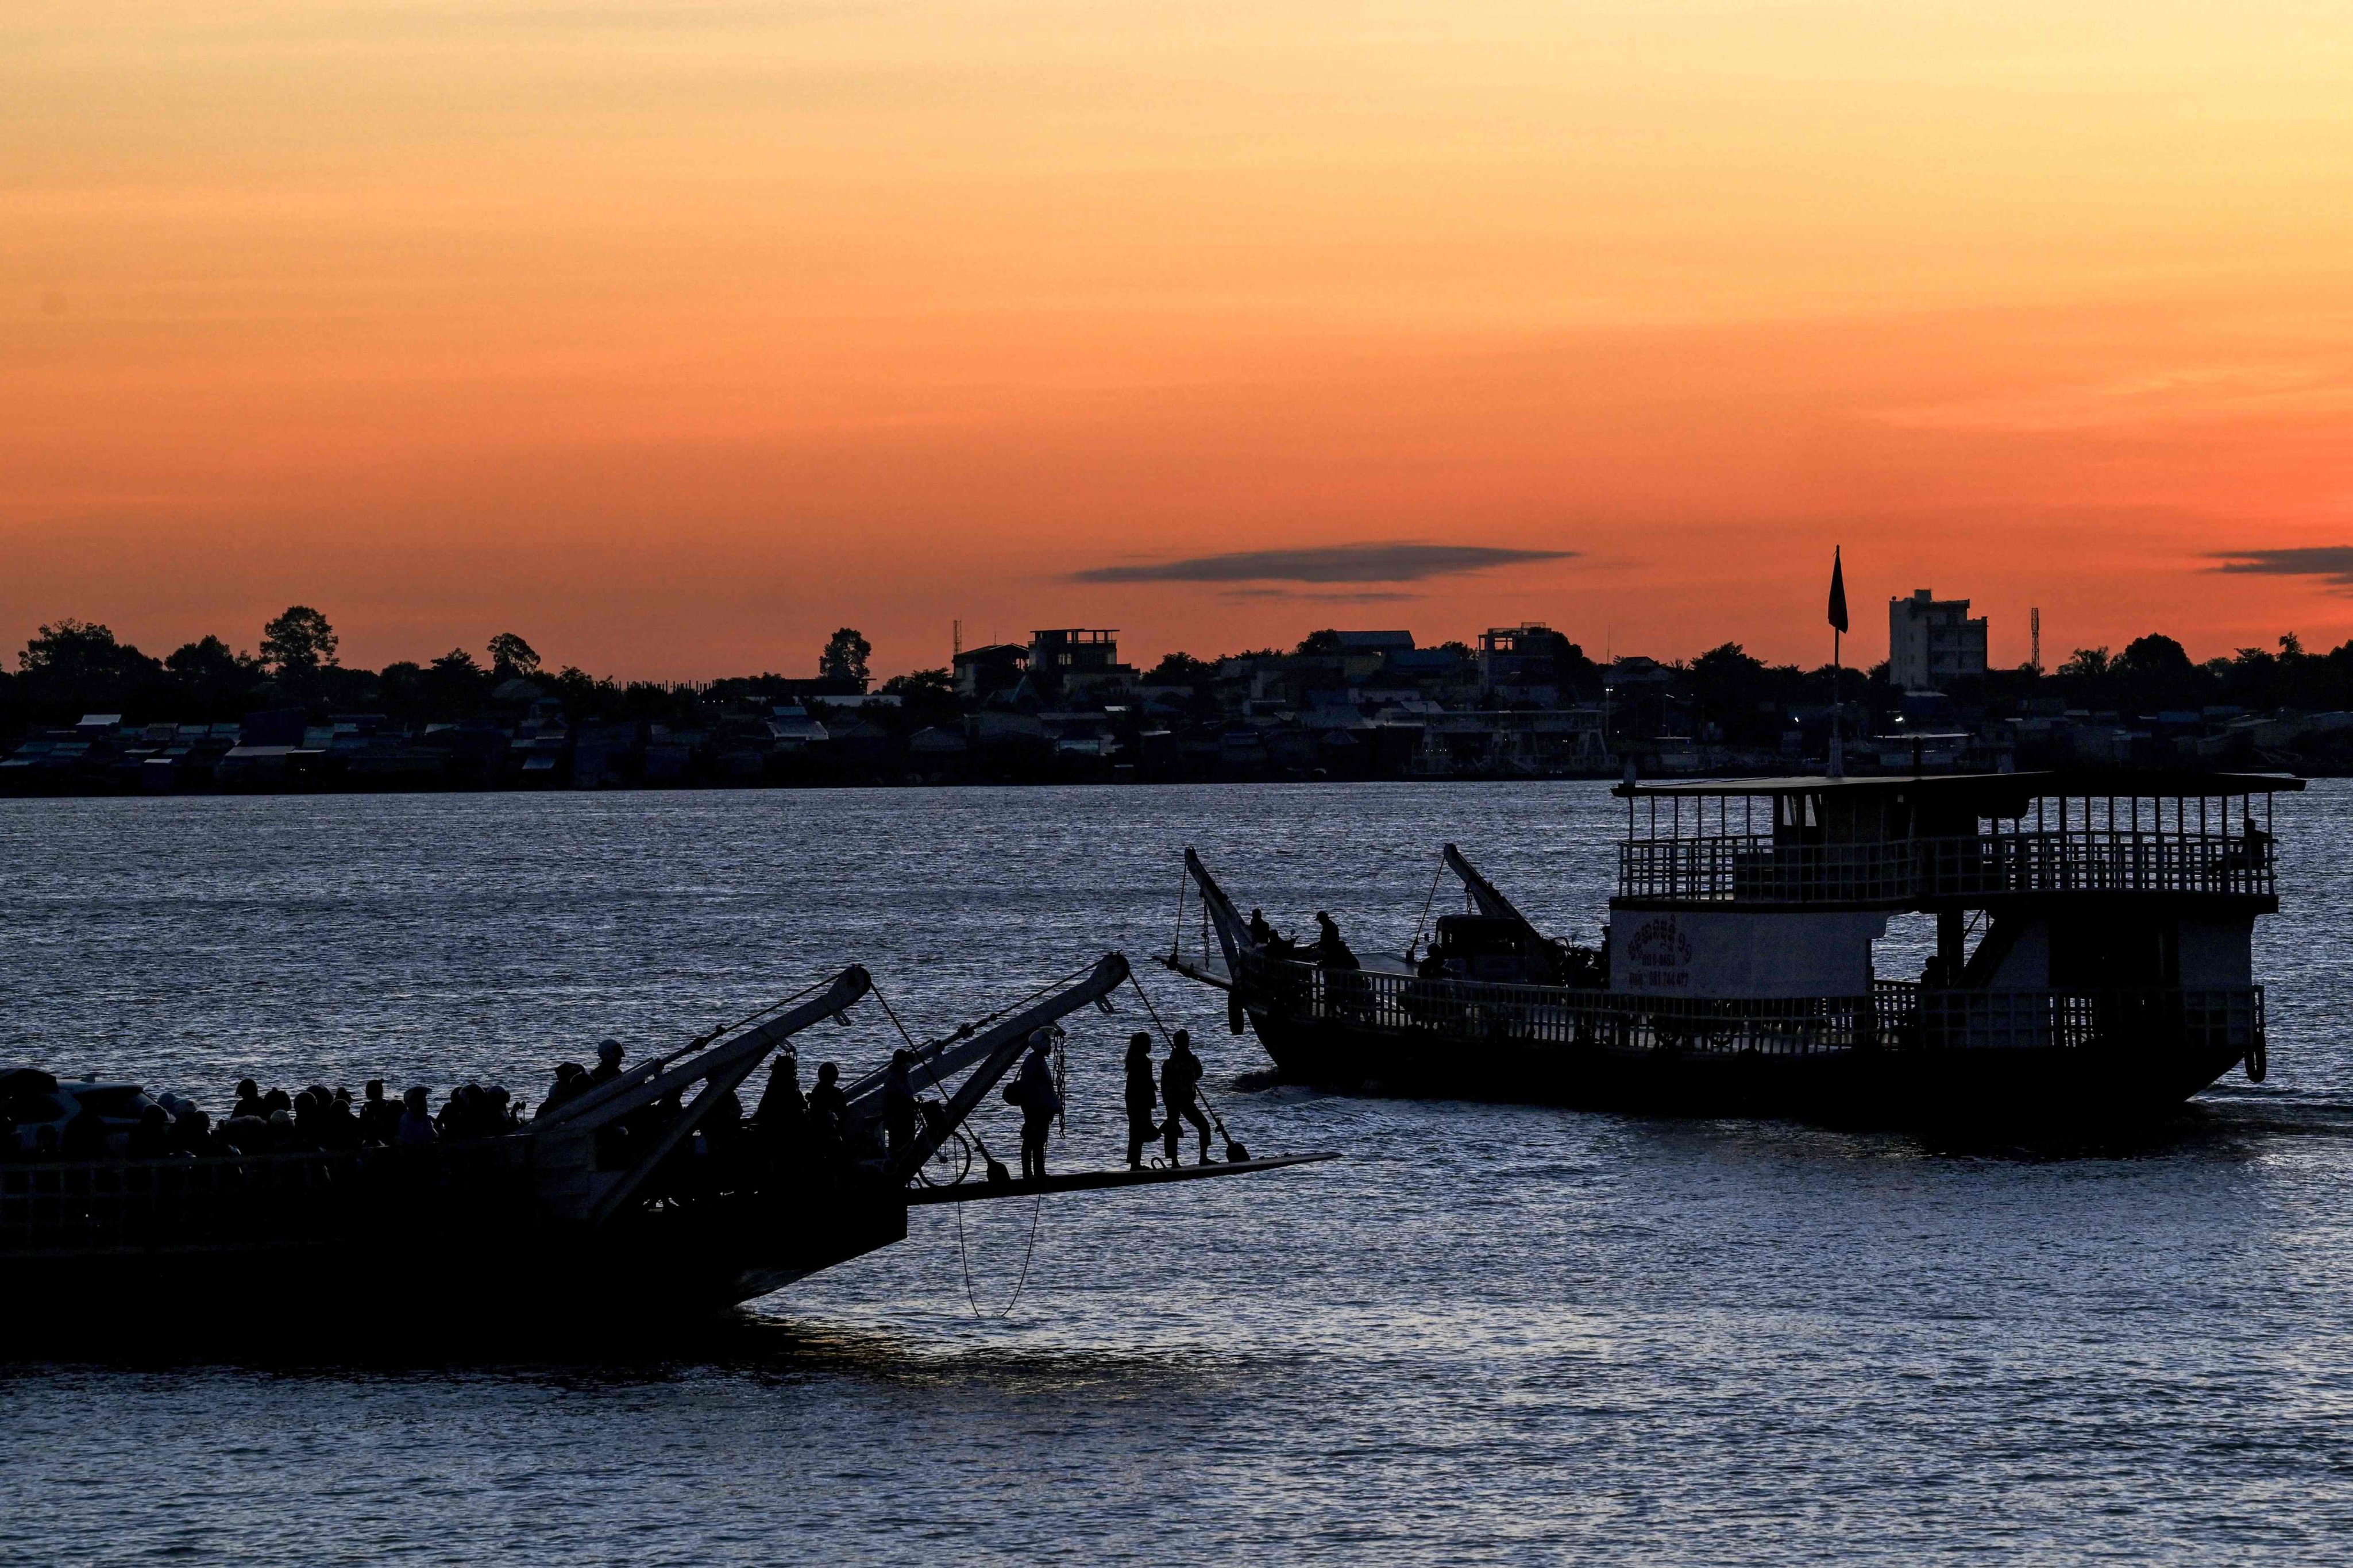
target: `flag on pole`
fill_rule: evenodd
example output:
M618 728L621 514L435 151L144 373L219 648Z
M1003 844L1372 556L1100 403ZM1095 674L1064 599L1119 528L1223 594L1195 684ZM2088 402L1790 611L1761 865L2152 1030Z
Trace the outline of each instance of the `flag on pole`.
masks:
M1850 630L1849 615L1842 574L1841 549L1834 546L1834 562L1828 603L1828 622L1837 631L1843 635Z

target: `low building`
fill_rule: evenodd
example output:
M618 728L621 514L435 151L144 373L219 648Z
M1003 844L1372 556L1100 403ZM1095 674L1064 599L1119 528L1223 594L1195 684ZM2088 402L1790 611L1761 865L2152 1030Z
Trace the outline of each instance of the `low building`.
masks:
M1028 652L1028 672L1048 689L1070 696L1109 688L1124 688L1136 683L1139 671L1119 661L1115 628L1058 628L1035 630Z
M1560 665L1570 646L1567 637L1542 623L1525 623L1517 626L1488 628L1478 639L1481 684L1501 701L1556 707L1561 700Z
M977 701L1017 686L1029 667L1029 648L1025 645L1001 643L956 652L953 661L955 689L963 699Z

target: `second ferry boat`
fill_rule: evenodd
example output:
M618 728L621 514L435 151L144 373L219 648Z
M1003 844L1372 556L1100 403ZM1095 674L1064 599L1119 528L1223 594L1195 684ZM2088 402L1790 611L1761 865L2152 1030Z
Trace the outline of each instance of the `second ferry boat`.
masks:
M1200 900L1200 947L1166 956L1170 968L1228 990L1235 1030L1254 1029L1284 1076L1299 1080L1684 1114L1791 1117L1838 1124L2095 1128L2162 1117L2236 1067L2259 1082L2267 1069L2263 990L2253 976L2252 934L2256 918L2278 911L2272 797L2304 784L2282 775L2086 772L1621 784L1628 819L1603 945L1585 950L1547 937L1450 845L1444 859L1463 882L1466 907L1398 960L1287 943L1237 909L1192 850L1185 862ZM1936 950L1917 976L1882 977L1873 955L1893 915L1932 915Z

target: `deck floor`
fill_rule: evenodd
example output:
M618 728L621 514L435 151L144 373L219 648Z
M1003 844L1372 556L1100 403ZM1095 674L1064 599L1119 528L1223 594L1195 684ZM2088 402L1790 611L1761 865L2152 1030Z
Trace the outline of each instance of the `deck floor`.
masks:
M909 1189L905 1201L912 1206L1008 1198L1032 1194L1153 1185L1255 1173L1337 1159L1337 1152L1322 1152L1303 1154L1273 1156L1232 1163L1050 1174L1040 1180L1017 1180L994 1184L976 1177L954 1186Z

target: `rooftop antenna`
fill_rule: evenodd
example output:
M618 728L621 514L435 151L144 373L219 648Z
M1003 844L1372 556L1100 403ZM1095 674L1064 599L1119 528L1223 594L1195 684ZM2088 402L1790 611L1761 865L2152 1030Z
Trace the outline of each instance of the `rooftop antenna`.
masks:
M2039 606L2030 610L2031 628L2031 667L2039 678L2043 672L2041 652L2041 618Z

